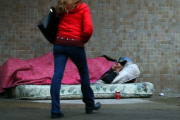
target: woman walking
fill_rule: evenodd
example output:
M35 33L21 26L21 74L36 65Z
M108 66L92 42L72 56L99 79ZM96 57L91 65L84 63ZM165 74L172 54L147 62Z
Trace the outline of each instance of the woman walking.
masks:
M58 27L57 37L54 43L53 49L54 59L54 73L51 85L51 91L50 89L52 102L51 114L51 118L55 118L64 117L64 115L61 111L60 107L60 103L59 96L60 98L61 80L62 80L66 64L68 57L72 58L71 59L77 67L80 75L81 81L81 89L83 96L83 101L86 105L85 110L87 114L90 114L94 111L92 110L96 110L100 109L101 105L99 102L95 104L94 99L94 94L90 86L90 82L89 77L87 62L84 46L84 44L88 42L93 32L93 28L90 11L88 5L82 2L82 0L58 0L58 2L56 6L55 7L58 17L59 15L60 21Z

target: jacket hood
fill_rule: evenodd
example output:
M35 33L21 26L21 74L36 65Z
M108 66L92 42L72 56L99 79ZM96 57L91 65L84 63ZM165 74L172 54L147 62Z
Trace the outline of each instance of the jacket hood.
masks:
M77 4L77 6L71 11L68 13L74 13L79 11L83 9L88 7L88 5L84 3L80 3L82 4Z

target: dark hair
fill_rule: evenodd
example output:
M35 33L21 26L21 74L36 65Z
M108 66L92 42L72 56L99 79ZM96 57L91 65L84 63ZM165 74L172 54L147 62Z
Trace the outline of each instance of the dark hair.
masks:
M112 61L116 62L117 60L110 57L106 55L103 55L99 57L104 57L105 58L109 61Z
M127 62L128 61L133 63L133 62L130 58L126 57L120 57L118 60L119 63L124 66Z
M123 66L128 62L126 60L121 62L118 61L118 63L119 63Z
M117 62L120 63L123 67L127 62L128 61L123 59L121 62L121 59L125 57L119 57L121 58L117 61L117 60L110 57L106 55L103 55L99 57L104 57L105 58L109 61Z

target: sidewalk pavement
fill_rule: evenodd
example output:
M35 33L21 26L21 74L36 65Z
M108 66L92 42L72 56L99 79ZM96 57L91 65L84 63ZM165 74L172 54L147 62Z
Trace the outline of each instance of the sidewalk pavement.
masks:
M83 100L61 100L61 109L65 116L64 118L60 118L60 119L69 120L180 120L180 107L178 103L176 104L168 104L160 102L157 102L157 99L154 100L150 99L131 98L127 99L118 99L120 100L112 99L97 99L94 101L103 103L102 104L102 108L98 111L94 111L93 114L85 114L84 105L82 101ZM51 120L50 115L51 101L49 100L20 100L4 98L0 98L0 120L18 120L22 119L29 120ZM169 101L167 100L165 99L165 101Z

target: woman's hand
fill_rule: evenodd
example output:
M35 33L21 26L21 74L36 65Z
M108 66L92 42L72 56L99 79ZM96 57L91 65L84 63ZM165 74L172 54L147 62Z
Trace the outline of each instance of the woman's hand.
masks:
M119 72L123 69L118 67L114 70L118 73L116 74L119 75Z

